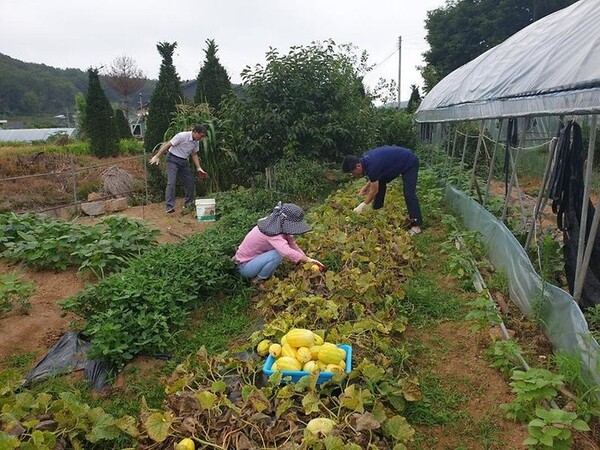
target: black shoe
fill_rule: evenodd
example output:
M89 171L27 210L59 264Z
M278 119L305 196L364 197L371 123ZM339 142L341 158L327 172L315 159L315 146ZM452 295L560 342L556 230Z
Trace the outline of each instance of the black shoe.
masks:
M166 211L167 214L171 214L175 212L175 209L173 208Z

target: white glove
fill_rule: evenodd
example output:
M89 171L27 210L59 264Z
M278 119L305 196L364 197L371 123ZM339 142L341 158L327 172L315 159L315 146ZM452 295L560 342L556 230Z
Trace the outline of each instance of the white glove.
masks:
M353 210L353 211L359 214L363 212L368 205L366 203L362 202Z
M154 165L158 165L159 163L159 156L158 154L154 156L149 160L149 164Z
M312 258L308 258L307 261L308 262L315 265L319 266L320 268L324 268L324 265L318 260Z

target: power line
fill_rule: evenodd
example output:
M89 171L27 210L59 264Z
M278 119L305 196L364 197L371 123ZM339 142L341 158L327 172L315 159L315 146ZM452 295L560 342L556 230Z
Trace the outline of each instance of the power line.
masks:
M380 66L390 58L395 55L398 51L400 49L396 48L392 53L379 63L372 68L371 69L372 71L379 67Z

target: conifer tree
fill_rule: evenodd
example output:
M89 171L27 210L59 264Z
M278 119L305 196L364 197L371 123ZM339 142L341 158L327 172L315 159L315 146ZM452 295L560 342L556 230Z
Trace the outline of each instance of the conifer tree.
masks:
M164 140L164 135L169 126L171 120L171 116L176 110L176 105L182 102L183 94L180 80L173 64L173 53L177 45L177 42L172 43L162 42L157 44L157 48L162 57L162 61L157 84L151 97L148 116L146 121L145 148L147 152L152 152L154 148Z
M89 82L86 103L86 111L85 130L90 141L90 151L92 155L99 157L105 157L118 155L119 149L119 140L117 134L113 109L108 100L100 84L98 69L89 68L88 73Z
M419 93L419 89L418 86L413 84L412 86L411 84L411 94L406 108L407 112L412 113L416 111L419 106L421 101L421 97Z
M195 104L204 103L208 103L211 108L218 112L219 104L223 96L232 90L230 78L225 68L221 65L217 56L218 47L213 39L206 40L207 48L205 51L206 58L203 65L199 71L194 99Z
M115 109L115 123L119 139L132 139L133 137L130 125L125 116L124 112L120 109Z

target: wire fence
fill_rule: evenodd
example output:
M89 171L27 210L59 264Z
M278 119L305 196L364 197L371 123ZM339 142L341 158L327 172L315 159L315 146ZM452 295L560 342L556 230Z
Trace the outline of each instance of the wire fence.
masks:
M33 212L38 213L72 209L79 210L83 203L110 199L119 196L125 196L137 203L148 204L148 183L146 171L146 154L111 159L100 163L89 165L81 165L73 155L61 156L58 169L0 178L0 211L11 211L20 213ZM26 171L26 168L18 167L19 171ZM129 179L126 183L118 177ZM35 155L30 160L39 156Z

